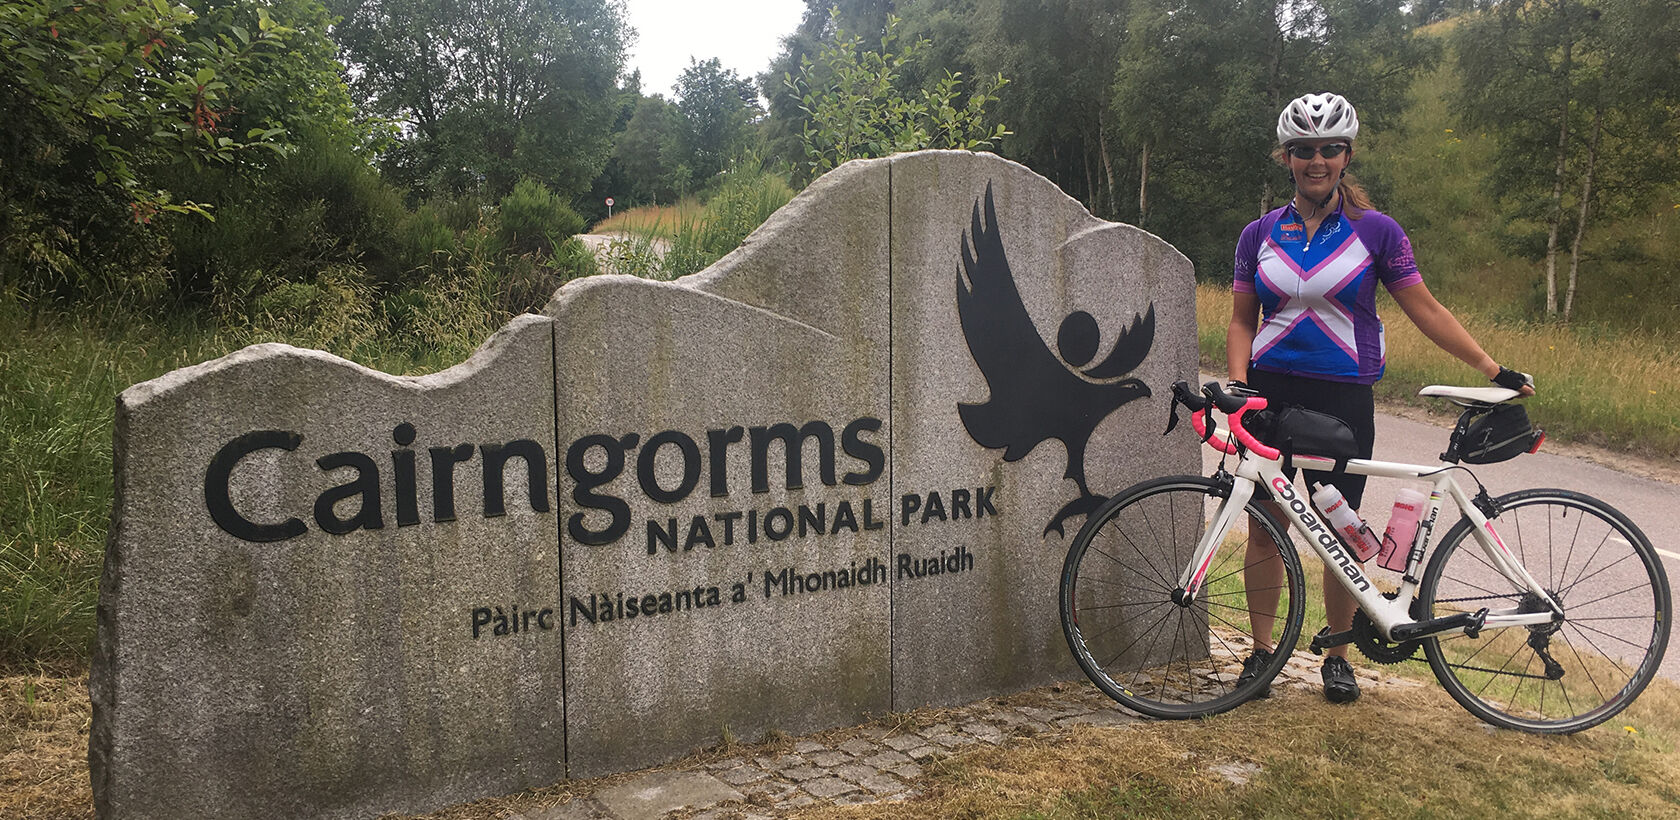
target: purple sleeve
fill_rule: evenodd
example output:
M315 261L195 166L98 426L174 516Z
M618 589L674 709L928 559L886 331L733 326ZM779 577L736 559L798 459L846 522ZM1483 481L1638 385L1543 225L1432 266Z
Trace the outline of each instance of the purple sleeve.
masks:
M1390 292L1421 284L1423 280L1417 267L1409 239L1399 224L1387 215L1368 211L1366 217L1355 223L1362 242L1375 249L1380 280Z
M1256 292L1255 278L1259 252L1262 242L1261 220L1256 220L1248 225L1241 233L1235 254L1233 284L1233 292L1251 294Z

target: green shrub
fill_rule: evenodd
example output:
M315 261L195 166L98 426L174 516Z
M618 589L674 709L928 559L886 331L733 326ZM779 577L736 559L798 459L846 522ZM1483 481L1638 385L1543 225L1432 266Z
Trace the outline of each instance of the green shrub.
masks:
M235 329L251 335L254 340L272 339L307 347L344 351L348 354L371 345L384 333L384 323L378 312L379 301L364 269L347 263L336 263L327 266L310 282L281 282L254 297L246 324Z
M581 277L595 275L599 270L594 253L579 239L572 237L561 243L557 248L555 254L548 262L556 270L562 284Z
M534 254L510 257L503 262L505 270L494 286L485 290L493 296L490 305L496 315L509 317L528 312L533 313L541 312L559 288L572 279L595 274L597 270L594 256L580 240L569 238L556 245L553 254L545 259Z
M206 201L218 202L215 220L182 217L172 222L174 294L179 302L202 303L208 299L222 315L236 321L254 310L252 301L277 279L308 284L329 267L347 264L361 269L370 282L397 286L410 269L402 230L408 217L400 192L380 179L377 173L349 147L317 139L255 171L177 168L173 186Z
M424 203L414 211L406 214L398 229L400 254L400 263L405 270L414 271L431 264L439 257L448 257L458 250L456 231L450 227L443 214L431 203Z
M502 243L514 253L550 253L565 240L583 231L586 223L573 209L538 181L522 178L498 205L499 232Z

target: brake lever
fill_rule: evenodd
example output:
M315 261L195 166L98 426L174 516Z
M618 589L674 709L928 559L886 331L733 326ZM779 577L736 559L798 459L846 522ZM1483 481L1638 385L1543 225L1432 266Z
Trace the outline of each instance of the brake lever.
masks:
M1174 384L1172 390L1172 400L1169 407L1169 420L1163 436L1170 434L1179 424L1177 409L1181 404L1192 411L1202 409L1195 405L1201 402L1195 401L1188 384L1182 380Z

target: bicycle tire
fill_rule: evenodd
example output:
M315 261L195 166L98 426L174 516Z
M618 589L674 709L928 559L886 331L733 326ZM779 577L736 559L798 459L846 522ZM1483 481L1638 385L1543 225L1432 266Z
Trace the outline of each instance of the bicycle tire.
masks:
M1252 646L1249 594L1243 579L1248 523L1241 515L1214 558L1206 585L1196 599L1182 606L1172 599L1178 576L1190 559L1219 502L1229 496L1229 485L1198 476L1176 476L1142 482L1114 496L1091 515L1070 546L1061 578L1059 605L1064 634L1081 669L1100 690L1129 709L1155 718L1182 719L1222 713L1264 692L1289 658L1300 633L1305 604L1303 573L1294 546L1277 520L1251 499L1245 509L1272 535L1285 574L1278 589L1281 610L1269 631L1275 647L1270 661L1255 678L1237 685L1237 677Z
M1561 622L1483 631L1478 638L1456 633L1423 640L1429 664L1445 690L1471 714L1494 726L1536 733L1559 734L1578 732L1608 720L1633 701L1657 673L1669 638L1670 589L1663 566L1646 536L1622 512L1591 496L1560 489L1530 489L1498 497L1494 522L1507 547L1542 587L1559 599L1565 611ZM1541 608L1545 605L1496 572L1472 535L1473 525L1463 518L1443 537L1420 582L1419 605L1425 618L1478 609Z

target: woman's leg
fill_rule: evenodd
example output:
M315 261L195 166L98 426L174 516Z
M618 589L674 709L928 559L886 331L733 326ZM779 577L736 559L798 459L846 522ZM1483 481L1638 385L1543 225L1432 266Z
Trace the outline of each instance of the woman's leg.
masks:
M1324 565L1323 573L1324 600L1329 628L1331 632L1344 632L1351 628L1351 624L1357 605L1352 595L1340 582L1341 574L1329 565ZM1347 644L1324 649L1326 656L1346 658L1347 653Z
M1251 515L1248 525L1249 536L1244 567L1244 586L1249 609L1249 617L1255 648L1270 652L1273 648L1272 636L1284 578L1284 567L1275 544L1266 529Z

